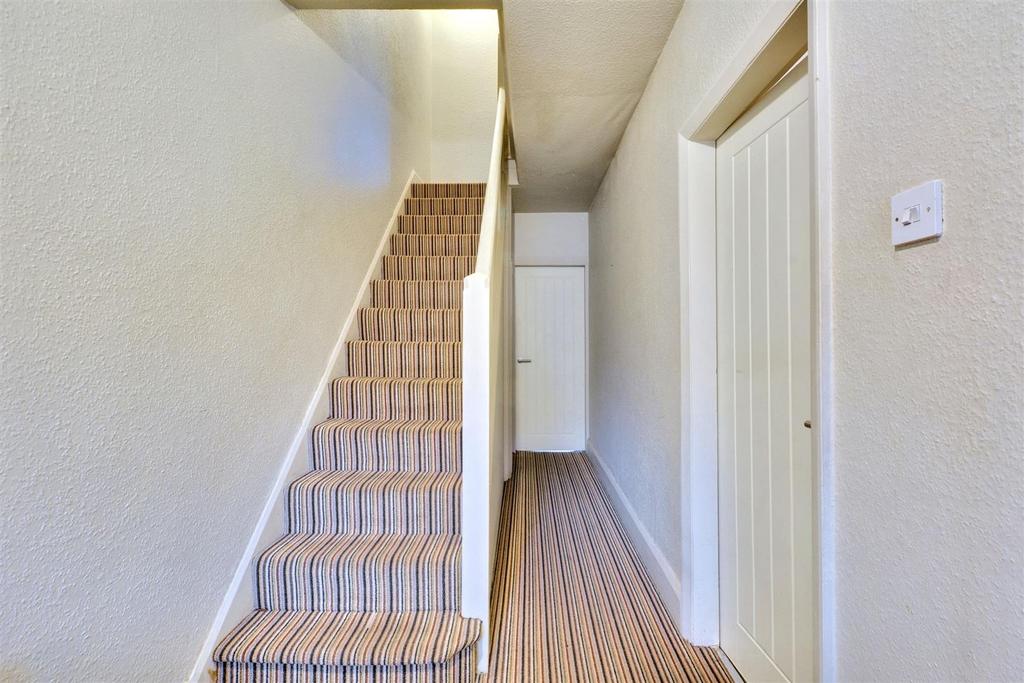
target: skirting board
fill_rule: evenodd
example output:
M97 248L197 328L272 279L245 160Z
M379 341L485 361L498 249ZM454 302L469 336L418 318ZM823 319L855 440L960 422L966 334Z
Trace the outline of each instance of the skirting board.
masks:
M639 518L635 510L591 440L587 439L587 454L596 465L595 469L606 491L610 493L610 497L619 517L632 540L634 546L676 626L677 631L681 632L680 624L681 584L679 576L672 568L667 558Z
M253 561L257 551L267 548L285 532L285 495L289 482L308 471L312 427L329 417L330 385L333 378L347 374L346 343L358 338L358 310L368 305L372 294L370 282L381 275L382 259L389 247L390 238L395 232L412 184L421 180L414 169L408 179L346 319L300 425L279 470L277 477L205 640L189 678L189 683L201 683L210 680L206 671L212 667L211 657L214 648L227 630L254 607L252 588L254 584ZM300 450L306 453L307 459L298 458Z

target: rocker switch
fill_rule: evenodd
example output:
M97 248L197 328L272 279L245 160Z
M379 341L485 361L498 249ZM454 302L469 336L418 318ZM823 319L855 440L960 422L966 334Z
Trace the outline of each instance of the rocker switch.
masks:
M943 186L941 180L933 180L895 195L891 199L891 216L890 221L892 245L896 246L940 237L943 230Z

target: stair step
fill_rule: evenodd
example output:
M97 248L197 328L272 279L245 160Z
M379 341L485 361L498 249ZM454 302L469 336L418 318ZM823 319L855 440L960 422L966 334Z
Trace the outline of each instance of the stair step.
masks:
M482 214L484 201L484 197L470 197L468 198L406 198L405 203L405 214L418 215L475 215Z
M476 256L411 256L389 255L383 257L382 273L385 280L461 280L474 272Z
M461 475L453 472L395 472L314 470L293 481L289 488L288 501L289 533L321 533L460 534L461 513Z
M482 634L479 620L464 618L456 612L333 612L254 610L217 645L212 658L220 667L239 666L218 677L219 681L370 681L386 683L471 680L476 671L473 646ZM337 667L388 667L376 675L374 669L355 671L352 680L339 675ZM442 677L427 677L426 667L434 666ZM294 667L298 674L273 670L283 666Z
M391 255L421 256L475 256L477 253L479 234L461 235L428 235L396 234L391 237Z
M409 215L400 215L398 230L399 234L477 234L481 231L482 215Z
M363 377L340 377L333 380L331 386L331 414L333 418L388 420L461 420L462 409L462 379Z
M461 538L455 535L401 535L379 534L351 535L319 534L289 534L261 554L256 563L257 605L259 609L349 612L389 612L458 611L460 607Z
M347 342L348 374L354 377L418 377L451 378L461 377L462 357L462 342L415 342L411 341L399 342L358 340Z
M332 419L316 425L313 430L313 465L314 469L431 472L460 472L462 467L462 421L408 421L352 420Z
M484 197L486 190L486 183L446 183L413 183L410 188L410 196L414 198L445 198L468 197Z
M361 308L359 314L361 339L367 341L441 341L452 342L461 341L462 309L445 309Z
M371 281L371 288L373 307L384 308L461 308L463 284L462 280L388 280L379 279Z

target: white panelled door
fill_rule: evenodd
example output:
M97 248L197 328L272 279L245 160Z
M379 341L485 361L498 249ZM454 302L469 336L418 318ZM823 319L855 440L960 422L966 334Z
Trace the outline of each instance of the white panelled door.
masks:
M816 647L813 479L810 420L812 388L810 218L810 137L806 67L795 68L719 139L717 147L717 221L720 606L721 647L748 682L814 680Z
M584 267L515 267L516 408L516 449L521 450L546 451L581 450L585 447L585 271Z

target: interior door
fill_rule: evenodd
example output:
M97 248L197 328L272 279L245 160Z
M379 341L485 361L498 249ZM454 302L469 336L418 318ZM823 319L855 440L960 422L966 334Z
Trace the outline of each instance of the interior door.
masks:
M524 267L515 268L516 424L516 449L521 450L544 451L581 450L585 447L585 269L581 267Z
M808 681L814 679L816 646L813 482L812 478L811 405L810 135L806 67L794 69L719 139L717 147L717 215L720 604L722 648L747 681Z

